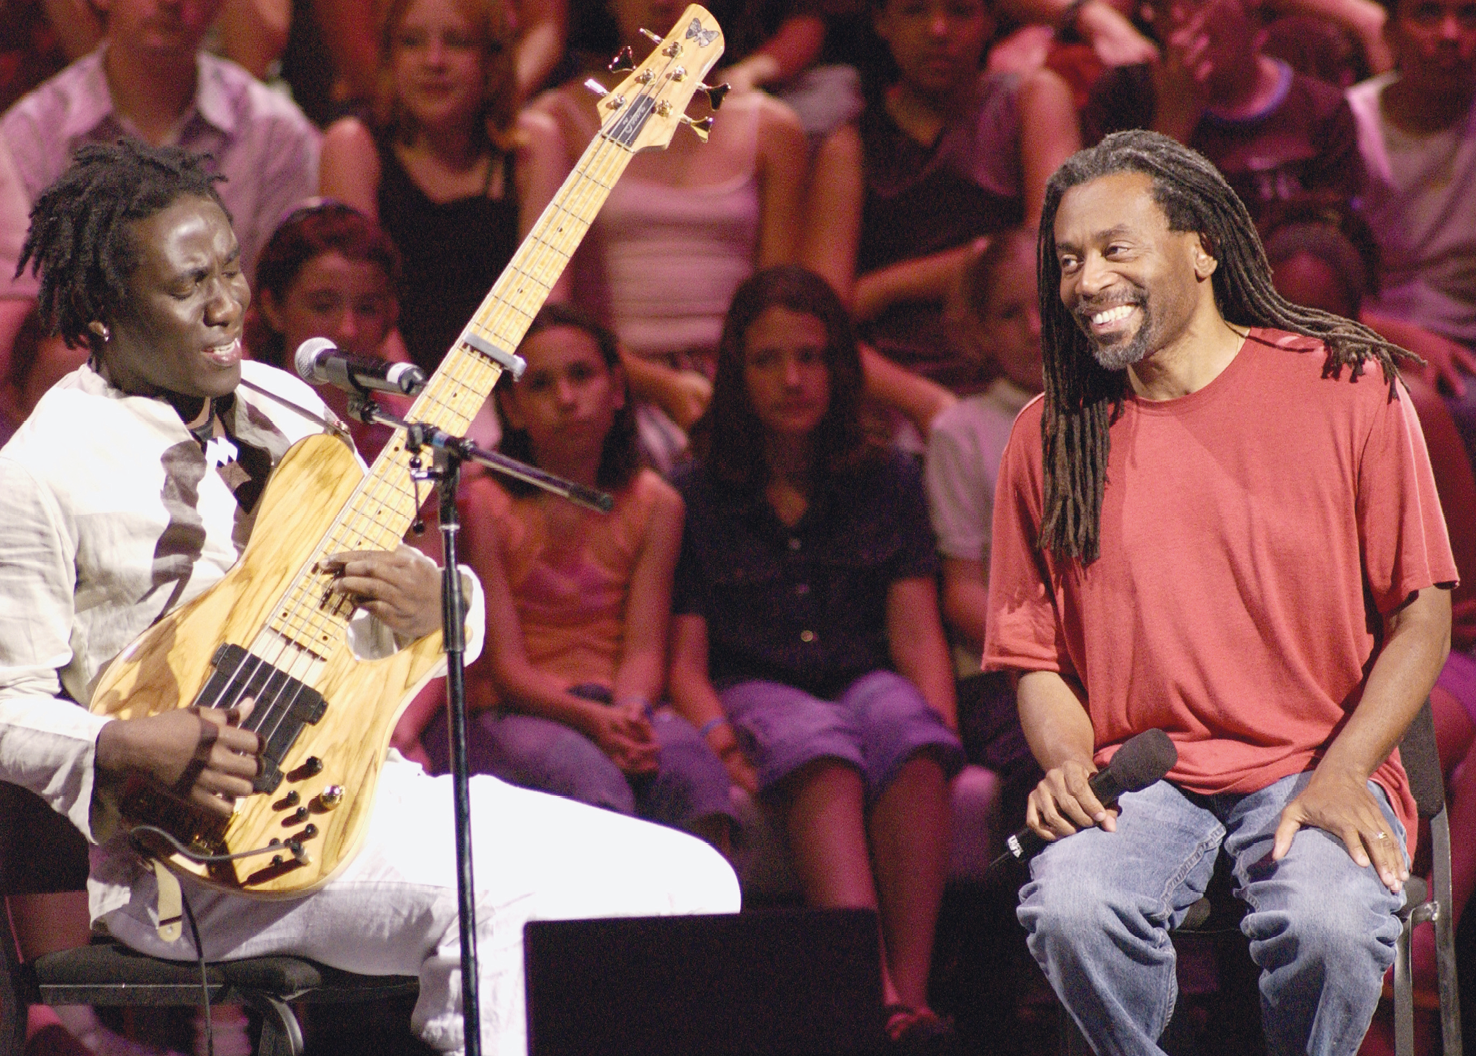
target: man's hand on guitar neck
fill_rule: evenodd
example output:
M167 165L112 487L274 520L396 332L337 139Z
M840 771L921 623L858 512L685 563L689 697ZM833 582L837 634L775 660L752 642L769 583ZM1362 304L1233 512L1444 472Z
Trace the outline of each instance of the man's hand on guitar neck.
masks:
M178 709L147 717L108 722L99 733L96 750L96 767L101 773L120 779L130 771L146 775L197 806L225 817L232 812L235 798L251 794L260 763L261 739L253 732L238 728L253 706L249 700L236 708L226 709L192 707Z
M320 570L337 575L332 590L349 598L356 606L370 613L403 638L416 639L441 628L441 570L423 554L403 544L395 551L359 551L334 554L320 562Z

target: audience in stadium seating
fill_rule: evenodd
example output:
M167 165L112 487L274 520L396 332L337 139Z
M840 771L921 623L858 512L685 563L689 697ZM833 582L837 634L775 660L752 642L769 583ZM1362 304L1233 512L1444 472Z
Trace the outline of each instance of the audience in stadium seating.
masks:
M724 325L712 403L695 433L696 460L676 477L687 515L675 588L671 697L724 760L734 781L772 804L782 821L807 903L819 906L875 906L880 911L890 1032L894 1038L937 1035L948 1028L927 1006L927 980L935 923L947 867L950 821L948 781L965 762L955 730L954 686L937 607L935 554L919 474L910 457L873 446L862 431L858 408L862 379L854 334L844 307L823 279L796 266L763 270L739 287Z
M246 317L244 340L251 357L292 372L296 350L306 340L318 337L329 338L340 352L363 358L408 362L408 357L395 334L401 273L400 256L393 242L375 223L352 207L334 200L313 199L286 216L259 257L253 300ZM385 424L365 424L349 413L348 394L331 386L323 390L324 401L347 426L364 461L373 462L393 431ZM409 403L387 393L375 398L387 410L397 414L408 410Z
M399 247L405 266L399 329L412 360L428 372L438 365L557 188L561 176L557 131L545 117L517 109L511 36L503 6L495 0L393 0L383 20L374 128L351 116L334 124L325 135L321 193L347 202L378 221Z
M1092 144L1110 132L1131 128L1152 128L1197 149L1215 163L1260 224L1275 203L1316 195L1348 200L1358 188L1361 168L1352 116L1339 90L1266 55L1261 49L1256 0L1196 0L1166 5L1163 57L1155 62L1108 71L1095 86L1082 114L1083 139Z
M707 144L680 127L664 150L637 153L611 191L573 263L573 299L612 327L627 352L641 360L710 380L721 321L736 287L757 268L793 260L802 226L799 208L806 177L805 137L795 113L762 92L737 90L726 98ZM568 172L598 131L603 115L583 81L592 74L610 88L624 75L589 69L538 100L534 108L553 117L563 134ZM644 0L613 0L608 9L618 26L620 44L643 57L651 49L640 30L665 34L681 9ZM683 425L644 400L637 408L643 449L657 466L668 469L685 445Z
M469 472L460 497L466 560L483 582L492 634L482 657L468 669L469 759L473 771L492 774L512 783L688 829L726 850L733 813L724 766L688 721L664 704L672 579L681 539L683 505L671 485L640 464L628 396L614 336L575 308L545 305L519 349L529 365L519 384L498 389L504 452L574 482L613 493L615 505L604 515L487 471ZM444 713L407 715L396 738L410 743L420 723L428 724L422 743L434 771L449 771L449 742Z
M1041 776L1020 728L1012 685L1005 674L980 672L987 604L993 502L999 467L1017 413L1043 388L1039 310L1036 287L1036 238L1032 228L1014 228L1000 233L967 265L949 313L961 347L994 375L987 388L963 399L937 417L929 437L925 465L925 484L942 567L941 610L952 647L958 686L958 726L969 761L994 770L1004 782L1005 828L1017 829L1024 819L1024 800Z
M863 336L885 358L961 394L980 390L986 381L977 362L954 347L943 321L943 303L978 239L1038 216L1047 177L1080 143L1069 90L1057 74L1041 69L1024 76L981 74L979 64L996 20L983 0L888 0L876 9L875 30L887 44L899 75L867 108L857 124L839 129L822 151L826 163L817 169L807 262L849 296Z

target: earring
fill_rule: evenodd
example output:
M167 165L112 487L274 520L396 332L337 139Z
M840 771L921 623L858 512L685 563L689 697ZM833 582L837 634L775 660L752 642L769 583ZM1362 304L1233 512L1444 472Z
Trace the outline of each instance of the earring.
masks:
M94 321L88 324L88 329L99 337L104 344L108 343L111 338L111 334L107 325L100 321Z

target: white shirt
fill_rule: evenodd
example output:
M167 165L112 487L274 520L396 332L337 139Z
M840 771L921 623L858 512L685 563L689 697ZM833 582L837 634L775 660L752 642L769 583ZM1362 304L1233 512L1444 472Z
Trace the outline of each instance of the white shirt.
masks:
M1391 72L1348 88L1347 97L1355 118L1367 178L1354 204L1372 229L1381 250L1382 291L1365 302L1369 309L1412 322L1467 345L1476 345L1476 105L1456 126L1423 136L1404 132L1385 120L1380 108L1383 90L1398 78Z
M162 399L124 395L86 365L52 387L0 455L0 491L5 508L0 524L0 778L35 791L93 841L110 836L106 822L92 815L96 735L108 720L66 700L88 701L102 667L165 612L206 591L234 565L253 525L220 473L202 464L199 444L172 406ZM323 431L324 405L309 387L291 375L254 362L242 363L243 378L286 402L239 387L232 435L279 458L291 442ZM93 850L90 889L94 919L124 904L140 866L120 836ZM360 613L350 631L359 655L382 655L395 647L386 628ZM479 584L468 576L467 660L480 652L485 612Z

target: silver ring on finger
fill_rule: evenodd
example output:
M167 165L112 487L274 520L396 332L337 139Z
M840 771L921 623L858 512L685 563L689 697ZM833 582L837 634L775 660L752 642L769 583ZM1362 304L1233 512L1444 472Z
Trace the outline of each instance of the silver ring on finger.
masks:
M1376 835L1375 839L1382 841L1388 839L1388 833L1383 831L1379 831Z

